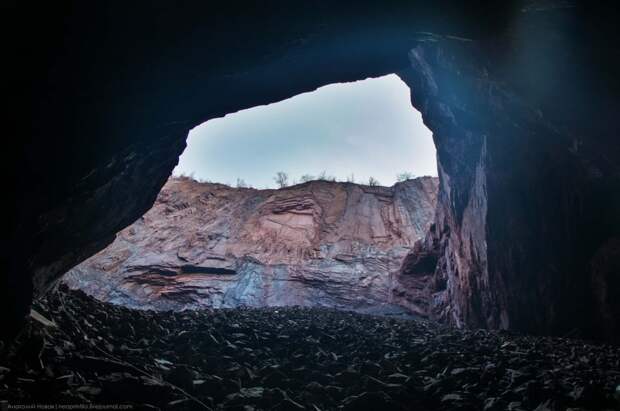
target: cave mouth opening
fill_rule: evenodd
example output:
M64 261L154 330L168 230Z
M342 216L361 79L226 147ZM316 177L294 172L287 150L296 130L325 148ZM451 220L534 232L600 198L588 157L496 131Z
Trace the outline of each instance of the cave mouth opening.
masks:
M168 182L162 189L153 207L132 225L121 231L109 247L67 272L63 282L101 300L133 308L162 310L278 306L313 306L339 308L365 313L410 316L426 315L425 281L401 276L401 266L418 241L424 237L434 219L438 185L435 147L430 130L423 125L421 114L411 106L409 88L396 74L349 83L332 84L267 106L259 106L205 122L189 132L188 145Z
M273 177L279 172L285 172L288 178L285 185L319 179L366 183L373 179L377 185L390 186L398 181L416 176L437 176L436 153L431 131L424 125L421 114L411 106L409 88L395 73L385 76L346 83L330 84L276 103L254 107L204 122L191 130L187 140L187 146L173 172L175 176L190 176L198 180L261 188L274 188L279 186Z

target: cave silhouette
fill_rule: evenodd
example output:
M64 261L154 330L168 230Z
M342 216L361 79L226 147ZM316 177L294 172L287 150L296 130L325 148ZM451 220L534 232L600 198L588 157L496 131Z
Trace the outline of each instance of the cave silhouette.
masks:
M28 328L31 302L43 298L64 272L112 243L115 234L148 211L177 162L190 129L204 121L249 107L275 102L326 84L396 73L411 89L411 104L420 111L436 143L440 183L435 224L407 261L404 271L414 275L432 268L437 291L431 314L436 321L463 329L505 330L520 333L587 338L618 343L619 333L620 146L617 136L620 55L617 50L618 9L612 5L539 1L478 2L474 5L460 2L321 2L291 5L281 2L220 5L137 1L130 4L79 2L33 5L15 1L3 5L3 38L12 40L2 70L11 107L7 122L17 131L8 134L14 144L2 165L10 196L3 248L0 296L3 347ZM561 405L612 408L614 380L596 377L591 385L575 384ZM393 404L384 380L374 377L343 406L361 410L360 404ZM420 407L446 409L455 401L467 409L482 408L483 400L471 404L466 394L435 390L435 376ZM463 331L459 336L483 339L489 350L498 345L515 358L531 340L505 340L503 333ZM584 361L594 373L618 364L612 347L589 348ZM461 367L449 371L444 352L422 356L456 379L483 372ZM580 344L561 339L543 342L548 353L555 344L563 364ZM547 388L527 387L529 407L543 406ZM99 310L96 301L65 302L76 315L86 307ZM416 342L411 334L395 335L402 327L392 323L395 341ZM265 395L265 391L236 388L244 399ZM147 334L152 322L125 312ZM301 404L283 396L278 403L289 409ZM241 314L232 321L260 326ZM325 315L324 326L346 323ZM63 301L49 294L51 306L61 307ZM361 330L374 326L352 317ZM512 372L511 383L518 385L522 376ZM269 313L272 323L284 321L276 313ZM436 335L448 347L451 336ZM338 378L344 381L351 375L341 369ZM392 368L392 381L403 378ZM84 395L97 393L84 384ZM27 365L35 368L37 355ZM492 366L485 375L495 375Z

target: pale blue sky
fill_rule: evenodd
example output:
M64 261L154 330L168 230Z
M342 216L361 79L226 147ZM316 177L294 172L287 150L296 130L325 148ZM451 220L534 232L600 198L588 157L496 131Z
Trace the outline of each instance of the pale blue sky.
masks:
M435 149L430 131L423 125L420 113L411 106L408 87L394 74L382 77L349 83L327 85L313 92L301 94L274 104L256 107L210 120L191 130L187 141L188 145L174 171L174 175L193 174L195 178L234 185L239 177L256 188L275 188L274 176L279 170L288 173L291 180L298 180L302 174L317 175L323 171L343 181L353 173L356 182L367 182L371 175L383 185L392 186L398 173L408 171L417 176L437 174Z

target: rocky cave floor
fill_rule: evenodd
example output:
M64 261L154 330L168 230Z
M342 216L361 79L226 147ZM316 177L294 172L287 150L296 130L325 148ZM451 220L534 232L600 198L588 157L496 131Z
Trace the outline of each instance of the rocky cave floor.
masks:
M57 326L42 326L46 319L32 320L15 345L4 349L0 371L0 399L6 404L74 404L117 405L120 409L313 410L513 410L620 409L620 347L590 344L580 340L520 336L503 332L461 331L426 322L371 316L327 309L285 308L239 309L169 312L137 311L101 303L81 293L60 289L36 304L35 309Z

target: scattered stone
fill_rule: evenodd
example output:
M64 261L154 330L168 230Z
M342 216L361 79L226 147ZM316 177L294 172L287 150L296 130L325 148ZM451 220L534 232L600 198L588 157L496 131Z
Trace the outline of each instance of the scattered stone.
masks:
M30 313L30 317L41 324L47 327L55 327L57 326L54 322L49 320L42 315L40 313L33 309L31 309Z
M0 361L0 398L19 403L109 403L130 404L137 409L195 410L199 409L256 411L263 410L471 410L500 411L611 410L620 408L620 349L614 346L589 344L581 340L522 336L500 332L456 330L428 322L371 316L329 309L289 307L251 309L247 308L177 312L137 311L98 302L80 292L70 292L63 288L38 302L35 310L58 326L50 328L33 319L28 330Z
M447 394L442 397L441 402L460 401L462 400L462 397L458 394Z
M89 386L82 386L75 390L79 393L86 394L90 396L95 396L101 393L102 390L100 388Z

